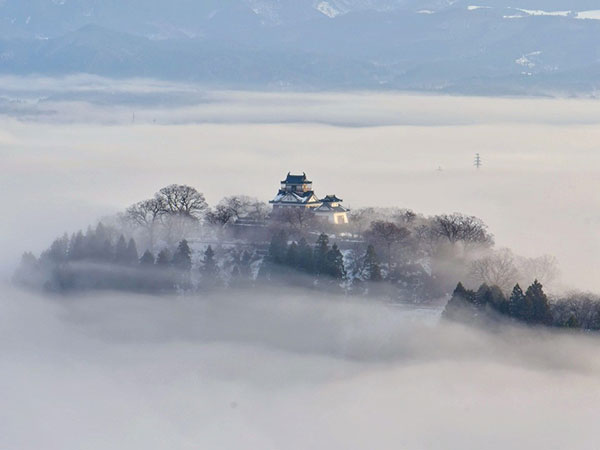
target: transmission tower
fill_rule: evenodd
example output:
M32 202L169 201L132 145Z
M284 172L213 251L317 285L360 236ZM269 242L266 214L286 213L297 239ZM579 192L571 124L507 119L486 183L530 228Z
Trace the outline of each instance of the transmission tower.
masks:
M480 169L483 163L479 153L476 153L474 162L474 166L478 169Z

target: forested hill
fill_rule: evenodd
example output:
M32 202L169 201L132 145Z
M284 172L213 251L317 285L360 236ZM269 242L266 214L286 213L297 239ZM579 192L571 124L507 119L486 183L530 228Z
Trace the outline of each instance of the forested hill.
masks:
M62 294L82 290L123 290L165 294L189 294L232 288L250 288L267 285L293 285L345 295L384 298L394 302L427 303L443 303L459 280L468 280L469 287L485 283L507 293L517 282L526 285L537 278L550 287L558 275L556 260L549 255L526 259L507 249L496 249L493 236L481 219L459 213L425 216L403 208L363 208L350 211L348 224L336 225L306 209L292 208L274 212L265 202L242 195L227 197L210 207L201 192L187 185L170 185L161 189L152 197L132 205L124 211L82 231L59 237L39 257L26 252L14 279L20 285Z

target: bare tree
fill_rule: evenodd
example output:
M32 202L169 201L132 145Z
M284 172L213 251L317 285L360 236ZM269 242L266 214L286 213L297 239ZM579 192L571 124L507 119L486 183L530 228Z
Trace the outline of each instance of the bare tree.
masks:
M192 187L184 185L177 185L173 184L163 188L156 194L155 198L162 203L163 207L161 218L161 223L165 232L165 239L172 245L181 240L189 237L198 228L198 224L204 213L208 207L204 195Z
M524 283L530 283L536 279L541 283L545 285L551 285L559 277L560 273L556 257L549 255L545 255L535 258L518 258L516 262L520 273L521 273L521 281Z
M285 208L280 208L276 213L274 210L273 218L281 223L291 231L302 235L306 231L308 230L315 221L315 215L313 210L309 208L299 207L287 207Z
M432 230L433 234L440 238L447 239L452 245L462 241L466 247L470 246L477 245L486 247L490 247L494 244L493 236L488 231L487 225L477 217L469 216L459 213L449 214L434 216Z
M351 210L348 215L349 223L349 228L352 234L360 235L364 233L369 227L372 221L375 220L376 213L374 208L360 208Z
M519 280L519 274L515 262L515 257L509 249L502 249L472 262L470 268L469 277L476 286L484 283L490 286L498 286L504 293L509 292Z
M385 249L387 254L388 269L391 270L393 259L392 255L394 246L408 238L410 232L407 228L399 226L392 222L382 221L374 221L364 235L367 240Z
M246 196L230 196L221 200L217 206L206 214L206 219L212 224L224 226L241 218L249 218L253 220L265 220L268 215L268 209L267 205L254 198Z
M416 213L409 209L399 209L395 210L392 217L395 222L403 225L408 226L412 225L418 217Z
M155 198L136 203L127 209L125 216L128 222L136 228L143 228L148 234L150 248L153 248L154 244L156 227L160 224L160 219L166 209L162 198L156 196Z
M192 187L185 185L177 185L173 184L163 188L156 194L156 198L162 200L164 207L164 212L173 215L184 216L192 219L199 220L204 212L208 207L204 195Z

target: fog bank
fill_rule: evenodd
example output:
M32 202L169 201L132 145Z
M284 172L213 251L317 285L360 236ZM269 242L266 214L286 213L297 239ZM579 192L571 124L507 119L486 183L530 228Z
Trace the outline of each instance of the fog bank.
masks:
M437 325L439 310L407 311L375 301L352 301L291 290L281 297L269 292L209 298L157 298L111 294L53 299L18 292L3 286L0 307L0 382L3 407L0 413L0 447L25 449L160 449L164 448L349 449L381 448L444 449L478 448L493 449L567 448L596 449L599 435L595 425L600 398L597 388L600 356L596 337L507 328L500 333L485 333L455 325Z
M207 92L194 85L173 85L145 80L116 81L90 77L73 77L65 79L4 78L0 124L0 156L4 171L0 184L9 213L0 224L0 243L5 250L0 265L6 278L24 249L38 252L60 233L84 227L106 214L113 213L171 183L186 183L205 193L211 205L227 194L245 194L268 200L275 195L280 178L290 170L309 174L319 195L334 193L343 198L347 206L398 206L429 214L459 211L481 217L490 226L499 247L509 247L526 256L554 253L560 260L564 285L598 291L600 199L597 195L600 166L598 101L555 99L498 99L395 94L286 94L235 92ZM475 152L480 152L485 166L478 172L471 166Z

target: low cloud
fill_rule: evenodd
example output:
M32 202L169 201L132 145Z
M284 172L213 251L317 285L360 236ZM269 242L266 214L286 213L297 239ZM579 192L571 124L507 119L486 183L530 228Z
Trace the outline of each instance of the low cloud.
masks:
M36 114L23 114L9 108L0 117L0 151L4 172L0 185L8 213L0 223L0 242L5 250L0 257L0 270L6 279L23 250L40 251L61 233L83 228L106 214L114 213L172 183L186 183L199 189L213 206L225 195L244 194L267 200L274 196L280 179L288 171L305 171L313 180L319 194L337 193L351 209L363 206L399 206L429 215L459 211L481 217L490 227L499 247L508 247L525 256L557 255L567 287L600 291L598 279L600 200L590 193L596 192L600 163L597 101L576 99L501 99L404 94L212 92L198 86L142 80L117 81L81 76L61 79L7 78L0 91L15 104L24 104ZM484 165L478 172L472 166L475 153L481 153Z
M4 287L0 307L0 378L4 405L0 414L0 447L34 449L158 448L357 449L361 448L458 449L596 448L597 379L600 371L597 337L507 327L501 331L484 332L454 324L438 323L439 310L408 310L373 300L351 300L327 297L312 291L291 290L277 296L272 292L240 292L222 296L195 298L171 298L108 294L49 299Z

